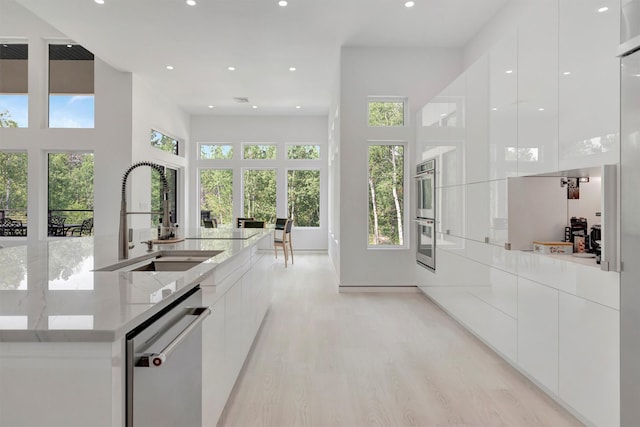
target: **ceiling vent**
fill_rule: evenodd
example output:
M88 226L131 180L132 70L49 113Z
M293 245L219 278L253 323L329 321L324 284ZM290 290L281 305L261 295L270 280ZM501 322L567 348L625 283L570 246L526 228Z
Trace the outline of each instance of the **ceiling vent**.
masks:
M248 103L249 101L248 97L234 97L233 99L238 103Z

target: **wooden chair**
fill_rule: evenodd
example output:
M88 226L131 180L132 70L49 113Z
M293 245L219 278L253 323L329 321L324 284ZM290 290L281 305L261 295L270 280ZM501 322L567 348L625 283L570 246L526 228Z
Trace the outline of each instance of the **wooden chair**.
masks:
M243 228L243 225L242 225L245 220L249 220L252 221L256 219L253 217L247 217L245 218L237 218L236 224L237 222L237 228Z
M248 220L244 220L242 223L242 228L264 228L265 226L265 221Z
M287 244L291 253L291 262L293 265L293 251L291 241L291 228L293 224L293 220L285 218L277 218L276 221L274 236L274 253L277 260L277 247L281 247L283 251L285 259L285 269L287 266L288 257L288 253Z

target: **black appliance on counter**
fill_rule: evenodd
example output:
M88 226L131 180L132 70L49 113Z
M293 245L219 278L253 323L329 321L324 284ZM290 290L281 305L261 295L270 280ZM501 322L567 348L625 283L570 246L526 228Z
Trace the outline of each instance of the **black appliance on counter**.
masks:
M565 227L565 241L573 243L574 247L574 252L585 252L590 249L588 226L586 218L582 218L572 217L570 220L570 226Z
M601 246L602 236L601 224L595 224L591 227L589 239L590 245L589 252L596 254L596 262L600 265L602 248Z

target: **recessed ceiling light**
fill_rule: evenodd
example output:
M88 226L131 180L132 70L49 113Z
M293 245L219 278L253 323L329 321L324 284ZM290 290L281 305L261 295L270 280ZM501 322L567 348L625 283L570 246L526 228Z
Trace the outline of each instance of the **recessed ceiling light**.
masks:
M186 0L186 4L190 6L194 6L196 5L196 1L194 0Z
M443 113L439 116L444 117L448 116L447 115L446 113Z
M289 71L296 71L296 67L289 67Z
M415 4L415 2L413 1L409 1L405 2L405 7L410 8L414 6Z
M299 109L303 108L299 105L298 105L294 108Z
M95 3L99 4L103 4L106 2L103 0L94 0L95 2Z
M234 71L237 69L233 66L229 66L226 68L230 71Z
M490 109L493 111L497 111L499 109L495 107Z
M214 107L214 105L208 105L209 110L210 109L213 109Z
M173 66L169 65L167 65L166 68L168 70L173 70L174 68Z
M70 48L74 45L70 44L67 44L66 47L68 48Z
M546 109L542 108L537 109L540 111L544 111Z
M633 74L634 77L640 77L640 74Z
M278 3L279 6L284 7L288 5L288 2L285 0L280 0Z
M563 75L569 75L572 73L570 71L567 71L563 72Z
M252 107L253 109L257 109L259 107L257 105L253 105Z
M505 73L508 74L512 74L513 72L513 70L506 70Z
M608 11L609 9L609 8L605 6L600 8L597 10L600 14L601 13Z

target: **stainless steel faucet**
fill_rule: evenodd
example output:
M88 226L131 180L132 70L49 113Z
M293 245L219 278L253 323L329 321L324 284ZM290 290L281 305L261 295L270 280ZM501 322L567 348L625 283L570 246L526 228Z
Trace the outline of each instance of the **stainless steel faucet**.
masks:
M158 164L146 161L141 161L130 166L124 173L122 181L122 192L120 216L119 231L118 260L127 259L129 250L135 246L129 244L132 240L132 230L128 229L127 220L127 214L162 214L162 225L161 230L167 234L158 236L161 240L168 237L170 227L169 208L169 188L163 166ZM126 187L128 177L132 170L141 166L147 166L159 172L163 188L163 201L162 212L127 212Z

